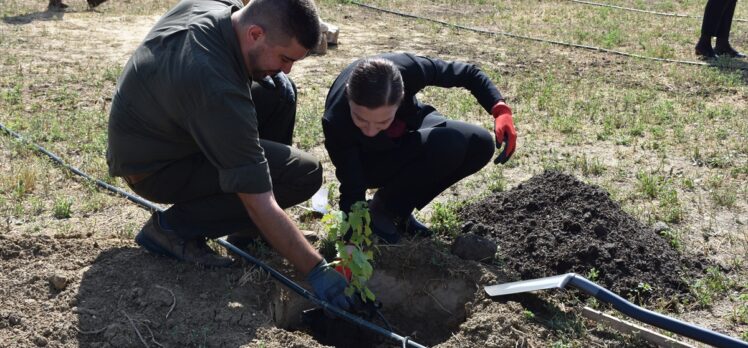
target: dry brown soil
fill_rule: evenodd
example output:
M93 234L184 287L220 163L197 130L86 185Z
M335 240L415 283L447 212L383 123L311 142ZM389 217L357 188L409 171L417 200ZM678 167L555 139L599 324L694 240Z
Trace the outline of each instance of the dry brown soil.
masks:
M399 246L380 246L371 287L385 305L382 312L392 329L423 344L447 347L512 346L546 346L564 337L588 344L615 345L642 345L579 319L563 295L525 295L496 300L485 297L482 286L521 278L525 279L570 272L587 274L593 266L599 271L599 283L635 299L646 300L653 296L685 295L683 277L700 268L702 263L677 253L665 240L627 214L601 190L561 173L545 172L509 191L491 196L463 209L466 232L476 233L499 242L499 261L488 264L462 260L446 252L444 246L429 240L411 240ZM4 269L2 309L0 313L0 338L9 346L82 346L91 347L168 346L316 346L321 342L342 347L376 347L391 344L341 321L324 320L327 327L318 332L301 321L301 311L313 306L257 269L240 263L228 269L206 269L148 254L128 240L69 236L35 236L1 235L0 240L0 269ZM252 248L252 253L293 278L294 272L262 244ZM635 292L639 283L649 283L654 289L646 293ZM375 324L386 325L375 318Z

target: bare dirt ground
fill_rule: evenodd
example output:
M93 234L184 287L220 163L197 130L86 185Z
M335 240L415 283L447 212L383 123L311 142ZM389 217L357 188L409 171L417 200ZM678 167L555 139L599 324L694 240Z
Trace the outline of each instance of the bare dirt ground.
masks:
M396 331L424 344L446 347L644 346L648 344L581 318L577 313L586 299L567 293L547 293L496 300L485 297L481 286L572 271L588 276L594 267L600 283L658 310L734 336L747 332L746 324L733 320L741 303L735 300L746 288L736 284L731 295L720 298L709 308L687 303L690 280L683 280L714 265L733 278L745 279L736 259L746 258L745 202L739 200L734 211L710 211L709 220L700 215L708 204L696 193L686 194L684 225L703 234L683 235L681 252L616 202L630 197L609 197L603 190L565 176L534 175L543 160L583 152L613 168L644 145L583 142L572 145L546 135L545 123L527 122L519 146L525 153L516 155L519 165L504 170L507 185L516 189L490 196L464 211L465 232L482 233L500 243L499 257L487 263L462 260L448 253L450 239L408 241L401 246L380 248L372 287L385 304L383 312ZM3 210L0 225L0 347L316 347L331 343L341 346L389 346L393 345L366 335L353 339L342 322L324 337L300 322L300 311L309 304L255 268L241 264L221 270L203 269L147 254L131 241L134 233L149 214L121 198L102 193L4 136L0 141L0 174L13 179L30 169L37 186L27 191L35 199L22 201L16 210ZM621 57L578 55L572 50L549 45L536 50L517 41L504 41L325 1L321 6L323 17L341 27L341 44L322 57L311 57L296 64L292 73L303 100L301 132L313 132L308 137L297 136L299 144L321 158L327 166L324 178L334 184L334 173L321 145L318 121L327 87L343 67L359 57L385 51L405 50L443 58L473 61L498 72L508 92L521 106L523 86L512 83L512 77L533 70L551 69L560 60L579 77L593 74L636 86L641 76ZM69 106L66 100L53 101L58 110L89 109L105 115L114 82L110 75L101 84L65 76L80 76L80 71L101 71L113 76L165 8L164 2L154 2L137 14L111 15L132 4L128 1L104 3L97 12L85 11L82 3L72 2L69 13L48 13L42 4L34 11L6 16L0 26L3 48L17 60L2 67L17 70L33 82L24 92L30 101L20 114L37 112L32 101L47 99L61 89L82 94L83 103ZM34 137L68 160L103 179L106 167L100 154L86 150L87 143L96 143L105 128L105 118L97 121L94 131L75 141ZM444 194L440 201L477 195L492 174L486 171ZM688 154L668 162L675 177L696 177ZM52 216L58 197L75 197L72 217L62 219ZM293 278L295 273L273 253L260 247L254 253ZM642 156L636 163L642 167L658 166L656 156ZM662 89L683 84L658 75ZM633 183L631 172L627 181L616 177L606 188ZM41 127L52 134L56 112ZM305 227L319 231L318 221L304 221ZM467 119L479 123L487 121L468 111ZM33 132L39 129L17 122L23 131ZM294 208L289 212L298 220L304 210ZM745 102L720 94L722 102ZM427 91L424 97L438 99L440 95ZM446 5L431 12L449 13ZM686 96L700 93L696 85ZM496 215L482 213L490 207Z
M216 270L204 269L148 254L124 239L48 236L25 237L3 235L0 239L0 266L3 270L3 296L0 324L4 346L105 347L161 346L260 347L320 347L318 341L348 347L371 347L388 346L393 343L351 329L342 322L334 322L333 332L320 335L299 321L301 310L310 307L308 303L278 285L263 272L251 267L238 266ZM520 301L530 303L540 319L551 308L549 318L571 320L572 313L561 313L550 301L520 298L498 303L485 297L482 286L510 279L498 267L460 259L442 251L430 241L408 241L400 246L382 247L378 254L377 273L369 285L386 303L382 311L395 331L407 334L419 343L444 347L516 346L545 346L558 339L558 329L549 329L549 324L529 317ZM612 338L615 334L601 330L602 334L590 331L582 341L608 345L626 344ZM264 260L290 276L294 273L273 255L265 254ZM565 335L580 335L577 329L565 328L560 331Z

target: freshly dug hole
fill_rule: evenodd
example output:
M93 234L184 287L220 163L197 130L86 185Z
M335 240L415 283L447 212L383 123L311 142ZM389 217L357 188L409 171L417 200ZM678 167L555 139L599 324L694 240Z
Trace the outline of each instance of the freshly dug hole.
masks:
M380 246L376 259L374 275L369 282L369 287L383 304L382 313L396 334L407 336L421 344L432 346L448 340L466 319L466 303L473 301L478 293L483 291L481 285L496 281L497 278L506 281L507 277L477 262L462 260L435 247L431 241L411 241L397 246ZM305 331L317 339L319 343L341 347L362 347L391 346L392 342L339 319L331 320L321 315L315 317L317 322L311 326L301 321L302 311L311 307L309 302L297 296L285 296L282 291L273 298L275 323L284 328ZM369 320L382 328L388 328L384 322L375 317Z

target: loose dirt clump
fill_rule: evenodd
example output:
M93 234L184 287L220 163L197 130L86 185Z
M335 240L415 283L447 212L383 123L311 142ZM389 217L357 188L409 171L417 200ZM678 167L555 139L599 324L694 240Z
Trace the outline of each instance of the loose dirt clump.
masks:
M459 328L458 332L453 335L450 339L439 346L439 348L466 347L540 347L548 344L547 339L551 336L546 328L530 319L518 314L523 313L524 309L522 305L516 302L509 302L505 304L487 299L469 305L469 317Z
M463 208L459 214L464 222L463 232L470 232L494 241L499 245L498 256L508 267L518 272L523 280L573 272L586 276L617 293L638 301L654 298L666 298L685 296L688 292L688 281L703 268L701 262L674 249L667 240L622 210L619 204L613 201L605 190L584 183L567 174L551 171L547 171L528 180L510 191L497 193Z

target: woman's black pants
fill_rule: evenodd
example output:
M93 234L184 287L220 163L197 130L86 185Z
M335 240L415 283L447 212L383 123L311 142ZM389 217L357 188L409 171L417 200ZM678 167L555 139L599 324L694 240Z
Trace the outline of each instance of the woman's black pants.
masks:
M397 148L387 151L366 153L362 155L366 183L369 188L379 188L374 198L396 216L407 216L416 208L421 209L442 192L460 180L478 171L488 163L494 154L495 146L492 133L482 127L461 121L449 120L435 111L426 116L420 128L403 136Z

